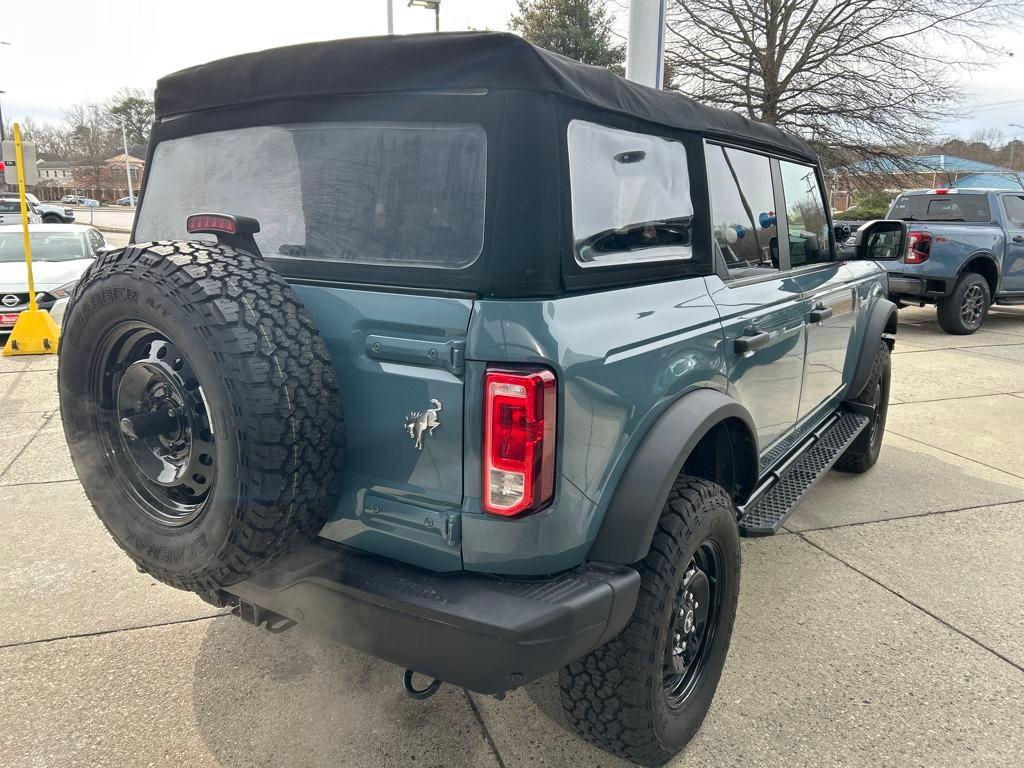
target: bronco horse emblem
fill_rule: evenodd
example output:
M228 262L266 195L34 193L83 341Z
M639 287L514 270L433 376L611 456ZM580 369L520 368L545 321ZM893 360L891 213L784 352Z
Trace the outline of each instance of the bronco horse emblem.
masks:
M435 429L441 425L437 415L442 409L442 403L436 399L430 399L430 406L426 410L413 412L405 419L405 427L410 437L415 441L415 445L418 450L422 450L424 434L432 435Z

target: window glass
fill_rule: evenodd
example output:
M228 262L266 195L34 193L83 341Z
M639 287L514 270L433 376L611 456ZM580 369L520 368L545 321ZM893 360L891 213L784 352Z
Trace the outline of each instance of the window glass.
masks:
M0 201L0 213L11 213L20 212L20 203L16 202Z
M1003 197L1003 203L1008 218L1015 226L1024 227L1024 196L1014 196L1008 195Z
M737 278L772 272L779 268L775 199L769 157L708 143L706 152L712 208L712 222L714 241L726 264L730 277Z
M261 225L255 239L263 255L366 264L462 268L480 256L484 238L486 174L486 134L480 126L465 124L350 123L264 126L203 134L161 142L157 147L135 234L140 241L186 238L185 223L191 212L214 211L255 217Z
M827 214L824 205L824 198L814 168L781 160L780 167L786 206L791 267L832 261Z
M568 127L568 146L574 242L577 260L583 267L692 258L691 229L693 212L685 147L677 141L610 128L574 119Z
M902 195L895 203L890 213L891 218L902 219L908 221L955 221L986 222L991 220L991 214L986 195L974 194L947 193L939 195L916 194Z

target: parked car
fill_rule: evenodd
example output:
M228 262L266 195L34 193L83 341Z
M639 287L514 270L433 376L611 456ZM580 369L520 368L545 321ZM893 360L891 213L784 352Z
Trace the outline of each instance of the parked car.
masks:
M906 252L900 260L888 264L890 296L901 305L935 303L940 326L949 334L972 334L980 328L991 304L1024 305L1024 193L995 189L933 189L907 192L895 200L888 217L909 222L910 228Z
M19 197L0 197L0 225L16 224L20 225L22 221L21 216L21 205ZM41 223L42 219L40 215L35 209L33 204L29 202L28 220L30 224L37 223Z
M127 196L117 199L113 204L126 207L131 206L138 204L139 200L138 196L130 197Z
M75 205L79 204L80 199L78 195L66 195L62 197L60 203L68 205Z
M26 198L33 204L36 211L40 216L43 223L73 223L75 218L74 212L71 208L67 208L63 206L40 201L36 196L30 193L26 193Z
M329 41L239 56L166 76L157 85L153 157L130 247L97 259L83 276L67 309L58 373L63 422L77 474L98 516L140 570L277 632L299 623L406 668L404 685L422 699L444 682L498 696L558 669L567 720L589 741L642 764L662 764L695 734L711 703L726 658L740 590L740 535L770 535L829 467L863 473L878 459L885 425L897 313L876 258L899 258L906 241L904 222L876 221L860 229L854 260L837 255L818 157L805 142L771 127L550 54L511 34L463 33ZM415 672L436 679L419 688Z
M94 228L82 225L48 224L32 224L29 229L33 260L33 271L37 303L40 308L53 311L57 302L66 302L78 279L96 255L107 252L109 248L102 234ZM0 334L9 333L21 312L29 305L23 233L20 225L0 225Z

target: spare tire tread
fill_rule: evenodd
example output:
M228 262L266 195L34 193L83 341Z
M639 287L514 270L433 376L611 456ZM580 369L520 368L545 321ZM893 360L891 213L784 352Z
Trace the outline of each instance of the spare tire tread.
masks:
M150 574L166 583L213 598L221 588L245 579L317 536L333 503L344 448L343 415L334 369L312 318L286 281L252 254L219 245L195 242L162 241L140 244L99 256L79 281L67 312L67 321L73 326L77 298L114 275L128 274L138 281L149 281L174 298L200 336L207 339L231 396L231 408L240 455L246 459L238 468L238 501L230 531L215 559L217 565L206 572L184 577L151 561L139 563ZM108 527L118 544L138 562L135 552Z

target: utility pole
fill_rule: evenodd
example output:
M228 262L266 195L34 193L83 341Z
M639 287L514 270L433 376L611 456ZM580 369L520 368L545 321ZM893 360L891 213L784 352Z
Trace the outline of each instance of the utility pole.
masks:
M387 8L387 34L390 35L394 34L393 4L393 0L386 0Z
M131 175L131 167L129 161L125 117L121 114L121 123L123 143L126 173L129 195L129 202L130 206L134 207L135 203Z

